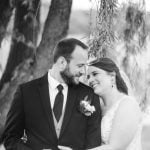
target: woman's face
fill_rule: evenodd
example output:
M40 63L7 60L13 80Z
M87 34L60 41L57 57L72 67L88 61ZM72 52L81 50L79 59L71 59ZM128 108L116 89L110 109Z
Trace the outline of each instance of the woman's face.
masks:
M88 82L90 86L94 89L94 92L100 96L107 94L108 94L108 92L111 88L112 90L112 82L113 76L109 73L103 70L93 66L89 66L88 69Z

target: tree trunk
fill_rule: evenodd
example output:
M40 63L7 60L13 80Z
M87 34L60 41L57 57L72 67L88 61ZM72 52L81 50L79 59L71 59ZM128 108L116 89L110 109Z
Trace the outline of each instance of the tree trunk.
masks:
M37 77L41 76L47 69L51 67L52 61L52 55L54 47L58 41L67 35L67 32L69 28L69 20L71 12L72 0L52 0L47 19L45 25L41 42L38 48L37 49L37 63L35 67L34 76Z
M9 0L1 0L0 3L0 46L1 44L1 43L5 35L7 27L7 25L9 21L12 14L12 10L14 9L10 6L10 4Z
M25 1L18 1L16 5L16 11L15 16L13 33L12 40L12 44L10 50L10 52L6 67L1 79L0 84L0 91L2 88L4 83L9 82L13 74L13 72L16 66L17 66L26 59L34 55L34 48L36 44L37 38L37 31L39 26L38 25L39 20L38 18L39 16L37 12L38 11L37 9L39 5L40 0L33 0L25 4L22 3Z
M19 65L15 70L15 72L13 78L11 78L11 82L10 82L6 84L5 85L1 91L0 96L0 112L1 113L0 120L1 123L4 124L6 115L10 106L14 93L15 92L18 85L22 83L38 77L45 73L50 66L51 66L52 58L52 54L55 44L61 39L67 35L67 30L68 32L70 14L71 12L72 0L52 0L50 8L47 19L45 25L41 42L38 48L37 49L36 58L37 62L33 65L32 66L30 62L31 60L30 58L28 59L24 62Z

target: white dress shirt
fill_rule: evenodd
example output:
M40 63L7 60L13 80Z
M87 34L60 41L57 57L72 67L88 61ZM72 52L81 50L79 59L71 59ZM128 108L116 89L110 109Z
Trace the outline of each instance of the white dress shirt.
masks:
M64 96L63 105L63 110L61 111L64 111L66 106L67 97L68 89L68 85L64 83L61 83L51 76L51 70L49 70L48 73L48 77L49 89L49 93L50 99L51 109L53 109L56 95L57 95L58 91L57 87L60 83L63 87L63 91L62 91Z

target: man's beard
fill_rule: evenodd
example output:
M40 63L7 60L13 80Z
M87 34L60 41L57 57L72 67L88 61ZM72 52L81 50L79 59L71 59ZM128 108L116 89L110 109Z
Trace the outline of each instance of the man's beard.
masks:
M66 84L71 85L77 85L78 84L75 80L74 78L76 77L70 73L70 70L68 66L64 71L60 72L61 76L65 82Z

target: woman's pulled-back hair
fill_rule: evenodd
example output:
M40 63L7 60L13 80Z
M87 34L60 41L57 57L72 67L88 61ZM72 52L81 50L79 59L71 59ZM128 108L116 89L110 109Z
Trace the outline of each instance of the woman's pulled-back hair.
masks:
M89 63L89 66L94 66L99 68L105 71L110 72L115 72L116 74L116 84L117 88L119 91L124 93L128 95L128 89L126 85L126 84L121 76L119 69L117 66L110 58L103 57L101 58L100 58L96 60Z

